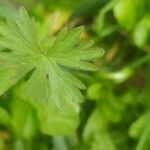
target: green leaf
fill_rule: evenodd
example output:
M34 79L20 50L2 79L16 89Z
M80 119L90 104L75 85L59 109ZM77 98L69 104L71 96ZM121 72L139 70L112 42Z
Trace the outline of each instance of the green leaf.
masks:
M82 101L83 97L79 89L83 89L85 88L84 84L70 73L69 74L68 68L78 69L83 70L91 71L96 70L96 68L91 61L98 57L103 55L103 50L99 50L98 48L93 48L93 42L89 41L80 43L80 35L83 29L83 27L76 28L69 32L66 28L62 29L58 35L54 40L53 36L51 42L48 48L47 43L41 43L37 38L37 34L34 23L34 20L30 19L27 13L24 8L21 8L19 15L16 19L12 19L8 18L6 22L1 22L0 25L0 46L6 49L12 50L10 52L6 52L2 51L0 54L0 66L4 66L0 70L0 79L7 82L3 82L0 86L0 94L2 94L9 88L15 84L20 80L28 73L34 70L28 80L24 86L26 93L28 97L37 101L43 101L47 102L52 99L58 106L62 105L63 100L76 101Z
M149 125L150 121L149 116L150 118L150 114L148 114L148 118L146 123L145 126L144 130L142 134L136 147L136 150L149 150L150 148L150 126Z
M93 84L90 86L89 87L87 90L87 95L89 99L94 100L99 100L102 96L101 97L102 91L101 93L102 89L102 85L100 83L97 83Z
M143 15L146 11L147 10L149 10L149 4L148 0L142 0L144 1L138 0L118 0L118 2L114 8L114 13L116 18L120 24L120 25L124 27L128 30L132 29L136 24L142 17Z
M143 114L145 115L141 115L134 123L133 121L133 125L132 123L129 130L129 135L134 138L139 138L141 135L145 127L146 121L147 123L148 118L147 114Z
M139 47L142 47L147 46L150 33L150 15L145 15L141 21L137 24L133 32L133 35L132 33L134 43Z
M136 138L139 139L138 144L137 142L136 150L148 150L150 147L150 127L149 125L150 121L149 117L150 119L150 115L149 111L139 117L131 126L129 130L129 134L132 138Z
M14 54L6 53L0 53L0 82L1 80L0 89L0 95L1 95L5 92L12 86L16 84L20 79L24 77L26 73L28 73L33 67L29 64L30 65L26 65L25 61L29 61L27 63L30 61L31 60L29 60L23 56L19 56Z
M38 126L37 128L38 123L37 118L35 112L35 111L31 105L28 101L25 101L21 99L17 99L17 98L13 100L11 104L12 120L14 130L17 137L20 138L31 139L36 133Z
M39 120L40 120L40 128L42 132L42 133L47 134L54 136L63 135L68 135L73 133L76 129L78 127L79 119L78 114L79 116L79 106L75 104L64 102L63 105L63 109L58 109L56 105L53 104L55 103L51 103L49 102L46 106L43 102L43 104L37 103L34 102L33 104L35 107L37 111Z
M107 124L108 125L106 120L101 112L100 113L99 107L96 107L89 119L84 129L83 136L83 140L84 142L87 146L86 150L114 150L116 149L112 139L110 135L107 130L108 130Z
M94 31L98 34L98 36L102 38L102 37L107 36L111 34L117 29L117 25L113 24L109 17L108 16L110 15L108 15L110 11L111 11L116 4L117 1L115 0L113 0L109 2L102 8L101 8L98 14L98 15L95 20L93 26Z

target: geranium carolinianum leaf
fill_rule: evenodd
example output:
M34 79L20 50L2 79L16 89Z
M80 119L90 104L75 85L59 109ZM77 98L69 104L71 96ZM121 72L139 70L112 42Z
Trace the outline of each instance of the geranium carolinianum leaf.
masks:
M63 100L82 101L83 97L79 89L84 89L85 87L83 83L69 72L66 68L78 69L88 71L92 71L96 69L95 65L91 61L96 58L102 55L104 51L97 48L93 47L93 42L90 41L86 42L81 42L80 36L82 31L83 31L83 27L78 27L72 30L73 31L68 31L67 28L63 28L58 34L53 40L49 47L45 48L39 40L37 34L33 19L31 19L25 9L21 7L19 14L16 18L7 18L5 22L0 22L0 46L6 49L12 50L9 52L0 52L0 59L1 57L0 65L0 79L7 82L1 82L0 87L0 94L2 94L9 88L15 84L21 79L29 72L32 70L34 70L24 86L27 95L31 98L35 100L42 101L54 100L56 104L60 105Z

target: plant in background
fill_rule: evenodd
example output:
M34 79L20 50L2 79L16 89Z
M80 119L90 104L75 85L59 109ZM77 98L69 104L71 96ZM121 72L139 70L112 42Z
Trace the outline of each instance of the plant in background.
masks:
M109 150L150 150L150 93L150 80L149 76L150 72L150 47L149 43L150 39L150 9L149 0L78 0L74 1L66 0L45 0L41 1L23 0L3 0L0 4L0 108L0 150ZM21 8L19 13L17 9L22 5L27 9ZM104 52L99 47L105 48L105 55L101 58ZM35 19L28 17L33 15Z

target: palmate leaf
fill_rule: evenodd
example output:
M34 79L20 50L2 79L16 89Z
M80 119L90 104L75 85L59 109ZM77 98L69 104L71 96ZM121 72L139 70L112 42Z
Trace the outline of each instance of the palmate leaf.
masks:
M26 74L32 70L34 70L32 74L29 79L25 82L24 86L26 93L26 95L35 100L39 101L43 101L54 100L56 104L60 105L63 100L82 101L83 99L82 95L79 89L84 89L85 87L83 83L70 73L67 68L71 68L92 71L96 69L94 65L90 61L98 57L103 54L103 50L99 50L98 48L93 48L93 42L90 41L81 43L80 40L80 35L84 27L78 27L69 32L68 32L67 28L62 29L56 37L52 37L49 47L45 47L45 44L40 42L37 38L37 35L33 20L29 18L28 14L24 8L21 8L18 17L14 19L7 18L6 22L0 22L0 46L7 49L11 50L11 52L1 52L0 55L0 79L2 80L0 86L0 94L2 94L9 88L23 78Z

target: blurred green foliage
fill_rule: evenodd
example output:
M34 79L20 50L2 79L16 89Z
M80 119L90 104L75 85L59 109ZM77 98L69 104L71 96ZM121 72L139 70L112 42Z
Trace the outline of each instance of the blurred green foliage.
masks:
M50 41L46 41L49 36L56 35L59 30L65 26L72 28L80 25L84 25L86 30L82 36L82 40L89 39L94 39L97 46L105 49L105 55L94 63L98 66L98 71L94 73L82 72L74 72L86 85L87 89L83 91L85 101L79 105L72 103L64 104L61 110L51 104L45 104L33 103L31 100L24 97L21 89L23 80L0 97L0 150L90 150L150 150L150 58L150 0L78 0L74 1L68 0L8 0L3 0L0 4L0 19L7 17L14 17L17 13L20 6L25 6L30 15L35 17L39 37L46 47ZM0 75L0 82L4 82L2 77L5 75Z

